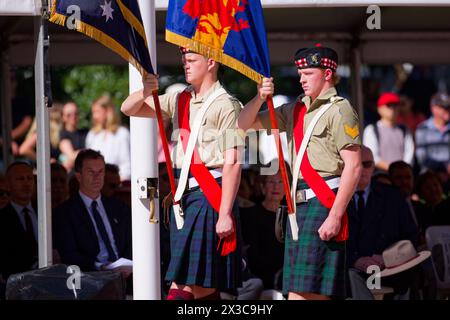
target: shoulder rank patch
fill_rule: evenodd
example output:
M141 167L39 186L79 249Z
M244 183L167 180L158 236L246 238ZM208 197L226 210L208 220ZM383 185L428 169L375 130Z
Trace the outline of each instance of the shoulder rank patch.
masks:
M352 127L348 126L350 125L344 124L344 129L345 133L353 139L354 139L359 136L359 127L357 123L354 127Z

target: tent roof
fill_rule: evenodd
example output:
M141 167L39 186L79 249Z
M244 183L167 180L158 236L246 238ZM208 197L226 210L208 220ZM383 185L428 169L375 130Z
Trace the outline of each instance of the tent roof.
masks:
M19 0L21 1L13 0L0 0L0 15L23 16L29 16L38 15L40 10L41 4L41 0Z
M419 64L450 64L450 3L445 0L436 0L428 2L433 6L404 6L407 1L382 1L386 3L394 3L398 6L381 6L381 30L370 31L366 27L366 20L371 15L366 13L366 5L370 1L327 1L323 0L307 1L267 0L263 2L272 63L277 64L287 64L291 62L292 55L298 47L310 45L318 41L337 49L343 61L348 61L351 47L358 45L361 49L363 63L373 64L389 64L399 62L409 62ZM53 24L49 24L51 46L50 64L125 64L121 59L108 49L82 35ZM10 33L10 63L16 65L33 65L33 17L0 16L0 31ZM178 49L164 41L164 31L167 0L156 1L157 41L158 65L173 65L179 63ZM23 0L27 3L32 4L39 0ZM418 1L408 1L408 5L420 3ZM447 6L435 6L445 2ZM0 0L1 6L6 0Z

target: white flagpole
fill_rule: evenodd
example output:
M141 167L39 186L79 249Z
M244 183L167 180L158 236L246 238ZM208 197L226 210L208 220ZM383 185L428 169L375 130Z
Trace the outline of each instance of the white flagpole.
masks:
M150 199L139 199L140 187L137 181L142 178L149 178L153 183L158 176L157 147L157 124L155 119L131 117L130 122L131 152L131 174L132 196L132 227L133 249L133 300L161 300L160 250L160 242L159 223L149 223L150 214ZM149 47L151 60L156 73L156 53L155 8L154 0L138 0ZM142 88L141 76L135 68L130 65L129 69L130 93ZM153 199L155 218L159 221L159 206L158 199Z
M44 43L46 40L44 37L44 18L37 15L34 19L35 45L35 101L37 129L37 181L38 205L38 236L39 258L39 268L47 267L52 264L52 237L51 200L50 154L49 147L50 149L49 135L48 112L47 104L45 100L44 79Z

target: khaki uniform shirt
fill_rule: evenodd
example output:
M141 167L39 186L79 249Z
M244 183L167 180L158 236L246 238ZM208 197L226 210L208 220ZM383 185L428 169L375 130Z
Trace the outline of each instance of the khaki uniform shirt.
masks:
M241 135L237 135L236 124L237 118L242 108L242 104L235 98L227 94L223 94L215 99L204 116L203 120L199 133L196 147L204 164L208 167L223 167L224 163L223 152L228 149L244 145L244 140ZM171 157L175 168L181 169L184 154L183 147L180 138L180 134L178 122L178 99L181 92L170 93L159 96L163 118L166 123L171 119L173 126L173 131L172 136L167 139L174 142L174 146ZM186 88L191 94L189 109L189 121L191 130L192 130L197 113L203 105L207 98L217 89L222 88L221 84L217 81L208 91L203 97L196 97L191 87Z
M361 145L361 139L359 133L359 123L357 114L348 101L344 99L337 102L320 118L315 127L311 136L307 149L308 157L313 168L323 177L334 175L340 176L342 174L344 163L339 153L343 149L353 145ZM294 166L297 154L293 137L294 115L294 111L297 101L280 106L275 109L279 128L281 132L285 131L287 135L289 151L291 156L292 166ZM309 124L322 105L328 103L330 98L337 95L334 86L321 95L311 104L311 100L309 96L298 97L306 104L307 110L305 115L304 132L305 133ZM271 126L269 110L258 113L258 117L264 128L270 130Z

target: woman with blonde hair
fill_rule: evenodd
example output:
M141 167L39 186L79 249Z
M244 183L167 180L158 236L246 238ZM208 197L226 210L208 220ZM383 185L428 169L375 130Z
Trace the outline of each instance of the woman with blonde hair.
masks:
M121 181L130 180L131 176L130 159L130 138L128 129L120 125L120 120L111 98L107 95L103 95L94 101L91 108L92 118L92 127L86 138L86 147L101 152L105 159L106 163L114 164L118 166L120 170Z
M59 147L58 149L60 138L60 133L62 129L62 104L55 101L50 109L49 107L49 122L50 144L50 155L52 163L57 161L60 154ZM19 146L19 154L33 161L36 161L37 128L36 120L35 118L32 124L23 143Z

